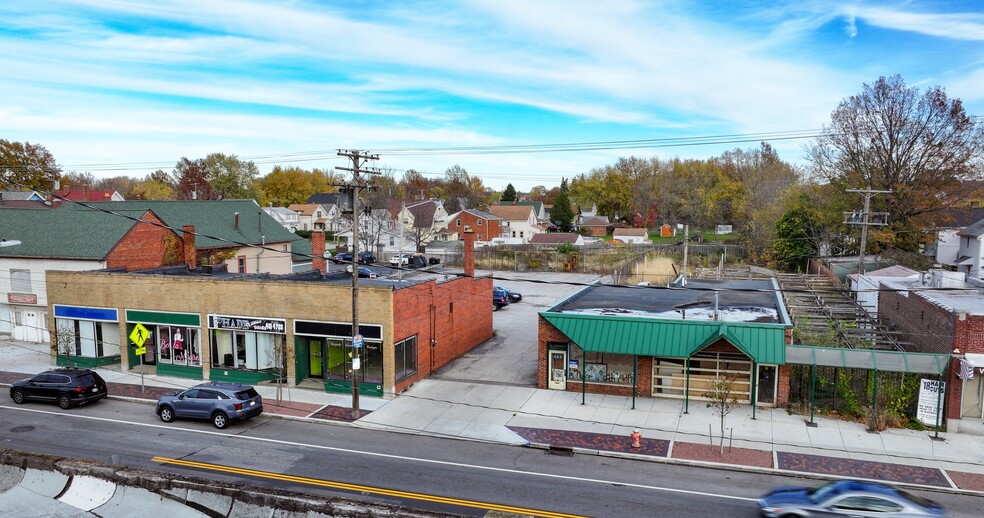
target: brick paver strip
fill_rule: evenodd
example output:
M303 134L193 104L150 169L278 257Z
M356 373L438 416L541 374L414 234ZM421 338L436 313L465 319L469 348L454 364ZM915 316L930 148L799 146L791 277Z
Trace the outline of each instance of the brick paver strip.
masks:
M984 474L953 471L951 470L946 470L946 472L954 483L961 489L979 491L984 491Z
M934 468L841 458L785 452L777 452L778 468L786 470L834 475L944 487L951 487L942 472L938 469Z
M773 459L772 452L768 451L740 448L731 448L725 447L722 454L720 446L712 446L708 444L687 443L678 441L673 444L672 458L731 464L735 465L773 468Z
M643 438L640 442L641 448L631 448L631 439L628 435L624 436L561 430L509 426L508 428L530 442L560 447L571 447L638 454L654 456L666 457L669 449L669 441L658 439L649 439Z
M354 421L352 414L353 409L349 407L344 407L328 405L309 417L337 421L346 421L350 422ZM360 418L365 416L371 413L371 411L360 409Z

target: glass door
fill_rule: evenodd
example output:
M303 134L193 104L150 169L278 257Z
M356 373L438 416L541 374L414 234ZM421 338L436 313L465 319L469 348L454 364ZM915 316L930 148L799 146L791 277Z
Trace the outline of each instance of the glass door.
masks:
M776 380L777 366L773 365L760 365L758 369L757 401L761 404L770 405L775 405L776 387Z
M319 340L311 340L309 343L309 376L312 378L324 379L323 358L323 343Z
M549 351L549 374L548 389L566 390L566 385L567 355L566 351L555 351Z

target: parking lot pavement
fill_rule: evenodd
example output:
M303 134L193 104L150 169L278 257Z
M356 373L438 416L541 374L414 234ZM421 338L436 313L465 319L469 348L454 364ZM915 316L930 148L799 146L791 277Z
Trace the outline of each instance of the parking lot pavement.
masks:
M601 276L585 274L539 272L498 272L478 271L476 275L491 274L495 277L494 284L523 294L522 301L510 304L493 314L494 336L490 339L432 375L433 379L492 383L522 386L536 386L537 354L538 312L546 310L583 288L582 284L598 282Z

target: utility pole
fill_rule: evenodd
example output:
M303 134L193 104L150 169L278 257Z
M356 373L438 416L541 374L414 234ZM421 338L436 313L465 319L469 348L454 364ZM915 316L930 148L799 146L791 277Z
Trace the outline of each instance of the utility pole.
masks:
M405 202L402 202L400 212L398 216L398 222L400 226L398 265L398 279L402 280L404 233L405 222L404 217L404 213L406 210L406 206Z
M858 275L864 275L864 260L867 243L868 226L884 226L888 224L887 222L889 213L885 212L873 213L870 212L870 204L871 198L878 194L883 194L892 193L892 190L873 190L869 187L865 189L847 189L846 192L854 192L862 194L864 198L864 207L862 212L845 213L846 223L855 226L862 226L858 268ZM870 216L875 216L874 221Z
M686 283L687 271L688 254L689 236L689 223L685 227L684 245L683 264L683 271L684 283Z
M352 360L352 418L358 420L361 416L359 401L359 393L360 349L363 345L364 339L359 332L359 293L358 289L359 269L359 224L360 220L359 193L361 188L365 188L360 173L371 174L380 174L375 168L365 168L361 167L369 160L378 160L379 155L371 155L367 152L355 150L338 150L337 155L349 158L352 162L352 168L336 167L336 169L353 173L353 182L346 186L352 196L351 203L353 220L352 251Z

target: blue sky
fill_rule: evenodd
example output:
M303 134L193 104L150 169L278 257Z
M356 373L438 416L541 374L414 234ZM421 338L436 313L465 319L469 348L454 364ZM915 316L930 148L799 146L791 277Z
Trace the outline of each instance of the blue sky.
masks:
M98 177L120 175L143 176L157 169L171 170L180 157L199 158L215 151L254 160L265 174L275 164L327 168L345 164L333 155L336 148L368 149L380 153L379 167L437 176L456 163L498 190L511 181L518 189L558 185L561 179L612 163L620 156L707 158L736 147L755 148L757 140L709 145L676 145L531 153L457 153L455 148L670 139L762 133L816 133L839 102L883 75L901 74L908 84L924 87L939 85L963 101L970 114L984 115L984 3L929 1L659 1L609 0L339 1L157 0L46 1L8 0L0 6L0 138L44 144L65 170L89 171ZM802 165L804 139L774 140L782 158Z

